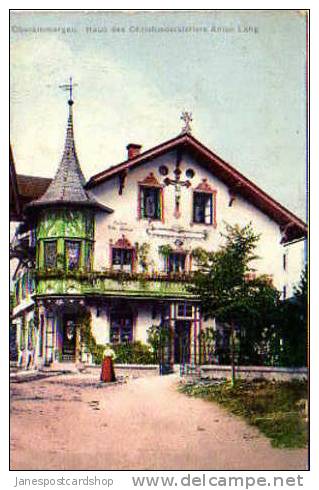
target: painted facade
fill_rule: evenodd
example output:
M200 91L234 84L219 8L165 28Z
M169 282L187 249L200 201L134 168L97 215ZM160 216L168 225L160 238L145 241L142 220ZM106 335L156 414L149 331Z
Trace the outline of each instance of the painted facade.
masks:
M188 344L187 362L196 364L199 359L198 334L207 324L202 319L198 300L190 295L186 287L189 276L196 266L192 259L192 250L199 247L215 251L222 243L226 223L244 225L251 222L260 239L257 252L260 258L256 263L257 272L269 275L275 286L287 297L292 294L293 284L298 282L304 263L303 249L306 226L295 216L277 203L207 149L190 135L187 127L180 136L144 153L140 153L140 145L128 145L128 159L121 164L93 177L85 184L76 154L73 131L72 99L70 100L66 143L61 163L56 175L43 196L27 205L24 214L24 242L28 241L25 257L19 256L20 264L15 274L15 306L13 310L13 326L16 342L16 357L20 366L60 365L65 362L88 363L94 362L83 324L88 321L95 344L142 341L147 344L149 327L166 322L172 334L169 350L171 364L181 362L180 339L186 335ZM222 164L226 169L221 173Z

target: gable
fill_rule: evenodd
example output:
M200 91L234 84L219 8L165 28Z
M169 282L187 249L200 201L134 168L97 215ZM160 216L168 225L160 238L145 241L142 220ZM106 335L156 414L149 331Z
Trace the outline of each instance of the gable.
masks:
M184 154L189 154L202 166L210 173L217 178L227 186L230 199L235 200L237 195L244 199L257 208L278 224L281 228L283 236L283 242L288 242L307 236L307 227L305 223L286 208L279 203L230 165L210 150L189 134L184 134L175 138L131 158L123 162L93 176L87 183L87 188L94 188L114 177L118 176L120 181L125 181L126 175L133 170L157 158L170 152L175 153L175 159L182 159Z

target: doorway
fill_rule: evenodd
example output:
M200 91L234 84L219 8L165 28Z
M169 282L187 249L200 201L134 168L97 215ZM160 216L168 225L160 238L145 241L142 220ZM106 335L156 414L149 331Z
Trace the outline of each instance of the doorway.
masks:
M63 334L62 357L62 361L75 361L76 343L76 322L74 317L64 316L63 327Z
M184 364L190 362L190 340L191 322L184 320L176 320L175 323L174 346L174 364Z

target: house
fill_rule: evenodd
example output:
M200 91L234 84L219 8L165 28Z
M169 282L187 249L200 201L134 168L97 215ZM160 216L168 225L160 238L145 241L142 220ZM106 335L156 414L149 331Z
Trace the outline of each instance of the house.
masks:
M209 250L217 249L224 241L221 235L226 223L243 225L252 222L255 231L261 234L257 252L261 258L256 264L257 272L269 275L274 285L285 294L294 282L298 281L303 264L290 265L290 255L301 253L308 228L300 219L269 196L238 171L198 141L191 133L187 113L183 115L185 126L178 136L144 152L139 144L127 144L127 160L95 175L85 182L76 152L73 125L73 100L71 96L68 102L69 112L63 156L53 180L16 175L12 170L14 188L11 196L15 203L13 218L21 221L12 244L12 256L18 258L19 264L14 275L15 302L12 318L20 364L26 366L31 360L38 366L93 362L87 335L97 344L139 341L147 344L149 328L153 325L165 325L172 334L167 351L170 364L197 363L199 359L198 333L208 325L202 318L198 300L190 294L186 286L189 275L196 266L192 259L192 250L199 247ZM288 244L293 244L293 253L287 255Z

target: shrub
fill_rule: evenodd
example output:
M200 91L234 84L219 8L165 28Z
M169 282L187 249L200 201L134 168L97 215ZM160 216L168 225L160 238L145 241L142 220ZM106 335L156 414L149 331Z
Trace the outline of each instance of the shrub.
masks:
M135 341L137 342L127 343L113 344L112 347L116 355L115 363L132 364L155 364L155 359L154 355L151 351L149 346L139 341Z
M103 353L105 349L105 345L101 344L96 344L91 348L91 352L93 357L93 362L98 365L99 365L102 363L103 357Z

